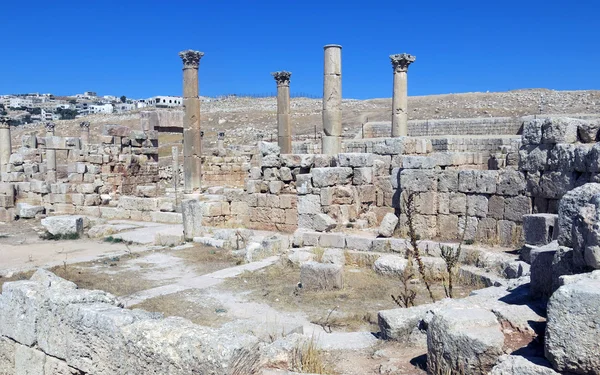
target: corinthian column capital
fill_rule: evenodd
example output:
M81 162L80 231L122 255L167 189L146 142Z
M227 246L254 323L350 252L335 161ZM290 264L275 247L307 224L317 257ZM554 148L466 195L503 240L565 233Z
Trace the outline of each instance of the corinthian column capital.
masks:
M184 68L198 68L200 60L203 57L204 53L202 52L191 50L180 51L179 55L183 62Z
M291 74L293 73L286 71L279 71L277 72L270 73L274 78L276 81L278 86L282 85L285 86L289 86Z
M416 57L412 55L405 53L401 53L403 54L398 54L390 55L392 65L395 72L407 72L408 66L416 60Z

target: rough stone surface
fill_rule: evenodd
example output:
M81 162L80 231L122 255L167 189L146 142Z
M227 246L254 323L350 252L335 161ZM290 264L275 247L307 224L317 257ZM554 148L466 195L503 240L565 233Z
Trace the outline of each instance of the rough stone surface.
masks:
M403 257L396 255L383 255L376 260L373 265L374 271L380 274L393 276L397 276L403 273L408 265L408 260Z
M503 354L504 336L495 315L490 311L478 308L447 308L436 311L429 325L427 335L428 357L428 372L436 374L449 372L454 373L487 374L495 364L498 358Z
M558 238L558 215L552 214L531 214L523 216L523 230L526 244L539 246L540 245L545 245Z
M43 213L45 210L43 206L29 205L31 204L25 203L17 203L17 215L21 218L26 219L35 218L36 215L39 214Z
M202 235L202 226L203 210L202 206L198 200L193 199L189 199L181 202L182 211L184 234L185 239L191 239Z
M545 120L542 126L542 143L548 144L565 143L573 143L577 141L578 127L582 122L581 120L564 117L554 117Z
M579 211L585 204L589 203L593 196L600 193L600 184L596 183L589 183L572 190L565 194L560 201L558 212L558 224L559 226L558 241L561 246L573 247L572 235L573 231L573 221L579 213Z
M549 363L545 358L537 357L525 357L517 355L505 355L500 358L500 363L495 366L490 373L490 375L560 375L559 373L553 370Z
M321 262L326 264L345 265L346 260L344 252L342 249L326 249L323 254L321 261Z
M300 270L300 277L303 288L311 290L326 290L339 289L343 288L343 268L341 265L331 264L326 264L314 262L307 262L301 265Z
M557 371L566 371L578 374L600 374L600 342L598 338L600 334L600 280L592 278L582 278L577 282L560 287L551 297L548 304L548 319L545 340L545 353L546 357Z
M531 269L530 295L535 298L548 298L552 293L552 283L553 285L551 269L554 257L559 248L558 241L554 241L549 244L544 246L532 249L530 253Z
M48 232L54 235L77 235L81 236L83 233L83 217L79 216L69 215L62 216L54 216L45 218L41 220L41 224L45 227Z
M392 237L392 236L397 225L399 220L397 216L393 213L389 213L384 216L384 217L380 224L378 232L380 236L385 237Z

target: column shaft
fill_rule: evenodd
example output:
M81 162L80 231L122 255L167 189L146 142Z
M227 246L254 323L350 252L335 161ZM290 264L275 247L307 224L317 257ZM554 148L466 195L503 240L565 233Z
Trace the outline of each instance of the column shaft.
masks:
M11 147L11 137L10 126L6 123L0 122L0 172L4 173L7 172L7 166L9 162L12 148Z
M188 50L180 53L179 55L182 59L184 65L183 70L183 101L184 109L183 130L184 180L184 193L190 193L201 190L201 164L202 146L200 132L200 105L199 92L198 69L200 58L204 55L201 52Z
M338 154L341 150L342 118L342 98L341 53L341 46L337 45L326 45L324 48L324 74L323 97L323 111L322 116L324 136L322 146L322 152L325 154Z
M392 106L393 107L392 114L392 137L407 136L408 134L408 112L407 114L408 107L407 84L407 71L402 71L400 72L394 72L394 80Z
M291 73L286 71L281 71L279 72L272 73L277 83L277 112L278 134L278 144L282 154L288 154L292 153L292 134L290 114L290 86L289 88Z

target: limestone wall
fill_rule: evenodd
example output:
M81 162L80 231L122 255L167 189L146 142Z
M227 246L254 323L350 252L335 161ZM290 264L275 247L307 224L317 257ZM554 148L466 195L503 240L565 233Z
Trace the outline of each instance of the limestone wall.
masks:
M243 187L246 178L250 168L250 158L246 156L227 156L223 157L219 156L206 156L203 161L202 170L203 186Z
M233 368L240 373L250 373L252 369L239 368L240 357L256 358L258 364L261 357L256 336L227 332L193 324L186 319L174 317L164 318L159 314L138 310L125 309L115 297L105 292L77 289L76 285L43 270L38 270L30 280L4 283L0 298L0 374L34 374L45 375L68 374L230 374Z

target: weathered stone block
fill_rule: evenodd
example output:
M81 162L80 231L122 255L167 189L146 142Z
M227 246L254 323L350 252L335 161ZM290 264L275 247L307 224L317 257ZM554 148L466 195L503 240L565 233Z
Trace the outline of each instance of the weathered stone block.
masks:
M387 213L384 217L380 224L378 232L380 236L385 237L391 237L393 234L398 223L398 217L392 213Z
M83 235L83 217L79 216L66 215L62 216L55 216L44 218L41 221L42 226L50 233L54 235Z
M459 171L459 191L465 193L481 193L492 194L496 192L496 188L498 176L498 171L465 170Z
M366 168L354 168L353 183L355 185L360 185L371 184L373 181L373 168L369 167L364 167Z
M524 122L523 125L522 141L524 145L537 145L541 143L542 139L542 126L545 120L541 119L532 119L534 120Z
M437 191L437 178L436 174L434 170L402 170L400 173L400 184L403 190L406 190L410 192L414 192Z
M526 243L532 245L540 246L541 245L545 245L557 239L558 235L558 215L552 214L529 214L523 216L523 229Z
M558 371L580 374L600 374L600 343L598 339L600 331L600 280L589 278L582 278L580 281L560 287L551 297L548 304L548 319L545 338L545 356Z
M351 167L355 168L360 167L372 167L374 160L374 155L370 153L338 153L339 167Z
M524 196L517 196L515 197L505 198L504 219L516 222L523 222L523 216L531 213L531 198Z
M450 193L449 198L449 213L463 215L466 213L467 199L466 194L462 193Z
M498 182L496 190L496 194L503 195L513 196L522 194L526 188L526 183L524 173L510 169L499 171L498 176Z
M530 253L531 269L530 295L535 298L548 298L552 293L552 274L551 272L553 260L556 253L559 249L559 246L556 240L547 245L532 249Z
M495 364L498 358L503 354L504 338L500 325L492 312L479 308L444 308L435 312L427 330L428 362L428 372L433 374L452 373L487 374Z
M437 185L438 191L443 192L454 192L458 191L459 171L457 170L445 170L443 171L438 171L437 173L438 181Z
M313 215L321 213L321 197L318 195L311 194L309 195L303 195L298 197L298 213L301 214L313 214Z
M471 195L470 193L467 197L467 215L472 216L480 217L482 218L487 216L488 210L488 200L487 196L483 195Z
M546 144L569 143L573 143L577 142L578 127L583 121L577 119L562 117L554 117L545 120L542 126L542 143Z
M343 288L343 268L341 265L329 264L325 264L314 262L306 262L300 266L300 277L303 288L310 290L326 290L339 289Z
M330 167L328 168L314 168L311 170L312 178L312 182L315 187L324 187L331 186L339 184L345 184L349 183L352 176L353 172L352 168L346 167Z
M519 151L519 170L530 172L542 171L546 169L547 165L548 153L551 148L551 145L540 145L538 146L530 145L528 146L522 146Z

